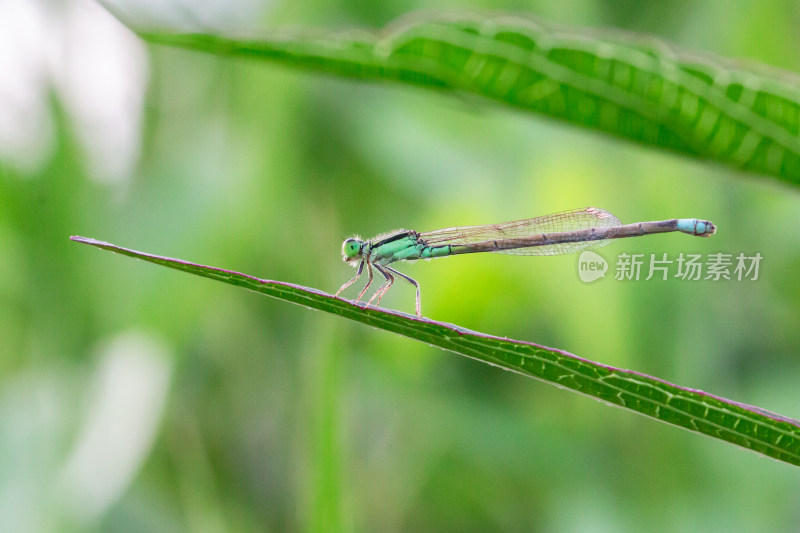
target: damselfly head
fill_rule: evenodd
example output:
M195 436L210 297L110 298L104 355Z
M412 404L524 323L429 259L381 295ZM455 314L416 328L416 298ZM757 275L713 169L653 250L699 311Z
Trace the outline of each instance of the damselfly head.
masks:
M358 259L361 253L363 242L355 238L348 238L343 242L342 249L342 253L343 261L348 262L352 262Z

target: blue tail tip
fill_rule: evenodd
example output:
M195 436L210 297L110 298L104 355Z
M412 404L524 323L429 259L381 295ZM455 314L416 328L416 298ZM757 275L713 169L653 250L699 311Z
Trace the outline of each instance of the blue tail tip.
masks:
M677 229L685 233L697 236L707 237L715 233L716 233L716 226L711 222L706 220L692 219L679 219L677 225Z

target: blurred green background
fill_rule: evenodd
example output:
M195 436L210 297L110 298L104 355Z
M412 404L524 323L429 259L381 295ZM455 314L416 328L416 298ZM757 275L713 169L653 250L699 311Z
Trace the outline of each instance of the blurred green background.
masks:
M366 237L400 227L422 230L503 221L589 205L607 208L626 222L697 216L715 221L720 231L709 241L672 235L618 242L599 252L613 263L618 253L759 253L764 257L757 282L615 281L579 282L576 257L528 258L486 254L412 264L403 269L421 283L424 315L484 332L539 343L800 418L800 235L798 191L777 181L654 151L507 109L396 86L366 85L276 66L145 45L90 0L1 0L0 10L0 529L7 531L733 531L796 531L800 526L800 477L796 468L387 333L226 286L70 243L72 234L333 292L354 273L340 258L341 239L356 233ZM684 47L800 70L800 8L795 1L723 2L542 1L471 4L478 7L527 11L558 23L620 28L654 34ZM408 10L445 5L422 2L176 2L150 5L119 0L118 5L161 27L203 26L264 31L285 25L378 28ZM400 283L383 299L383 305L413 313L413 288Z

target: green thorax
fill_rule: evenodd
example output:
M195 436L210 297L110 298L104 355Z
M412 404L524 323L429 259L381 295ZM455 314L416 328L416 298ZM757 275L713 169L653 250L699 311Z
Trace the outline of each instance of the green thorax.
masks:
M387 265L396 261L425 259L450 255L451 249L450 245L432 247L425 244L417 232L402 230L387 236L376 242L369 242L366 247L365 256L370 263L381 265Z

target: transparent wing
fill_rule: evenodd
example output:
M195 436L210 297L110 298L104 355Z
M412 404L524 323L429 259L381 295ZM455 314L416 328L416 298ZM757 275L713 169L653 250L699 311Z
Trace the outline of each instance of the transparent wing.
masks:
M496 224L450 228L420 234L420 240L430 246L455 245L469 245L489 241L521 238L532 235L573 231L594 228L614 227L622 225L618 218L609 212L602 209L589 207L527 219ZM557 255L573 253L591 248L596 248L608 244L610 240L598 240L596 241L575 242L502 250L497 253L513 255Z

